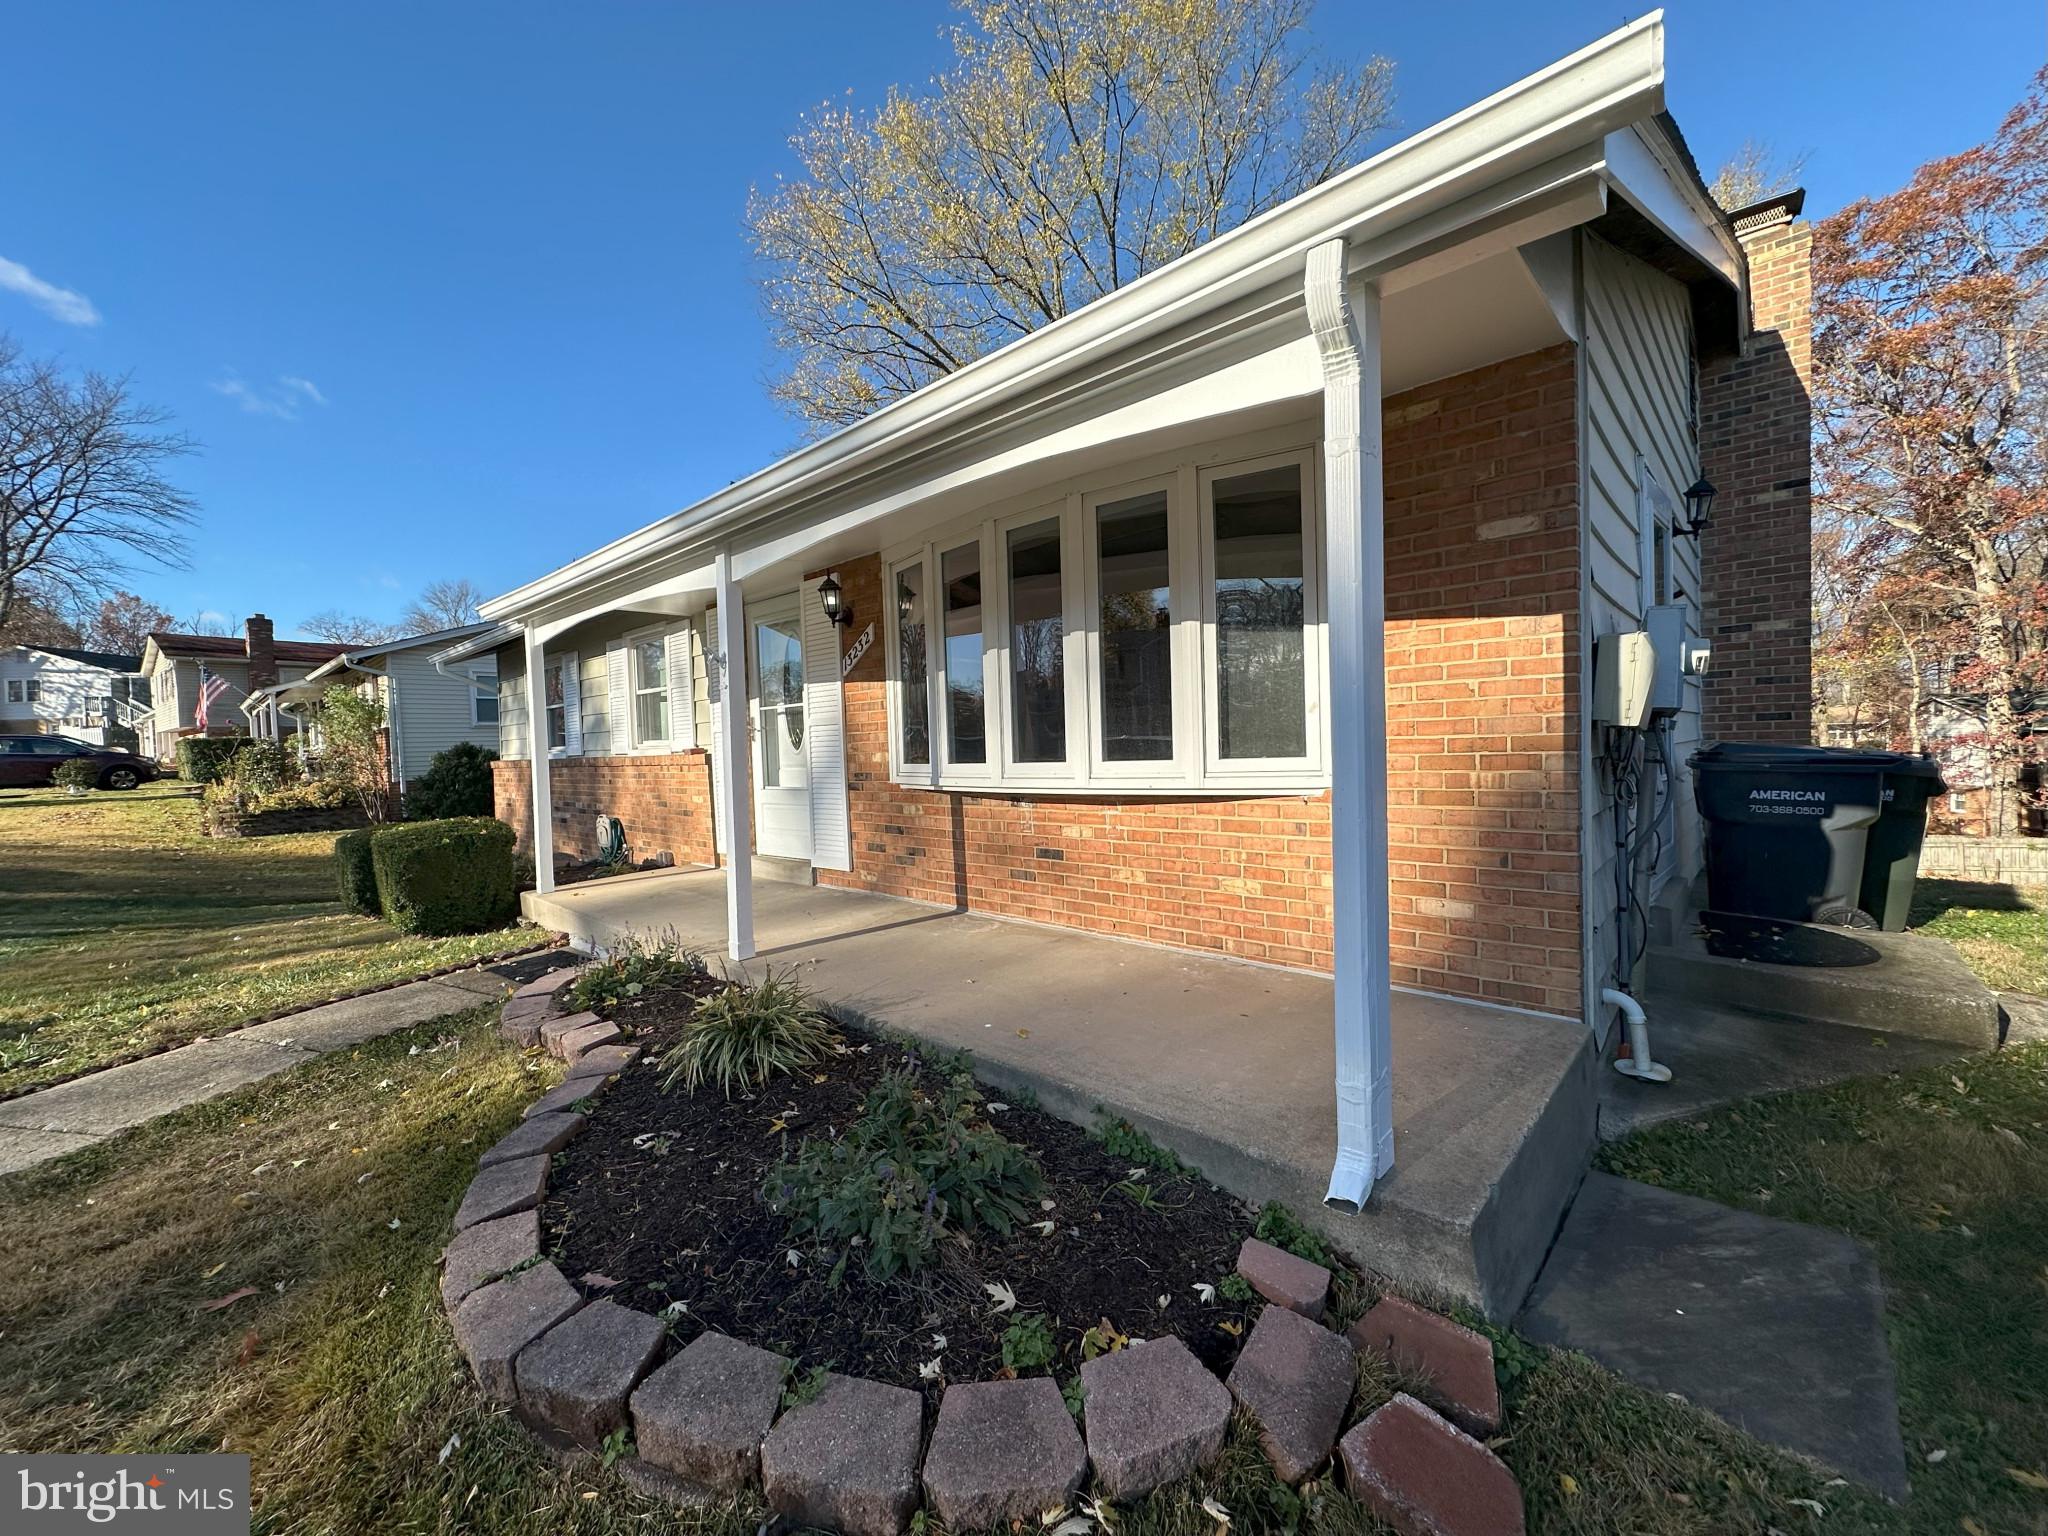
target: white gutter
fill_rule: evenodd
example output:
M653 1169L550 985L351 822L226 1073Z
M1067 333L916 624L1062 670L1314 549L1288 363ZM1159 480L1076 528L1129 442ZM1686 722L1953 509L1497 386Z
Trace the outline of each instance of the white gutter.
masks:
M1185 322L1190 316L1276 283L1297 280L1308 250L1336 237L1354 241L1447 206L1466 194L1663 110L1663 13L1657 10L1145 276L691 506L481 605L484 618L499 622L526 616L578 588L672 551L728 535L883 460L906 453L910 443L1086 367L1091 361Z

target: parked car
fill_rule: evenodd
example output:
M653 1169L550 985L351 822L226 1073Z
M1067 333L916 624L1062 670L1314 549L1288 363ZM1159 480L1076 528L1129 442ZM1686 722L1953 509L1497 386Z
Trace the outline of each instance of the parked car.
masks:
M98 784L103 789L126 790L160 777L160 765L148 758L117 749L99 747L64 736L42 734L0 736L0 787L40 787L49 785L58 766L82 758L93 762L99 771Z

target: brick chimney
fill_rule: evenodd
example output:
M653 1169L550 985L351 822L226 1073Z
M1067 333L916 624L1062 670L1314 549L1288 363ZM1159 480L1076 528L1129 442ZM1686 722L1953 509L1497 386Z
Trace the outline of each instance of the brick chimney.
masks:
M1751 329L1736 355L1715 360L1701 370L1700 445L1703 471L1719 491L1702 542L1704 627L1714 650L1704 692L1705 738L1807 744L1812 732L1811 425L1811 229L1799 219L1805 192L1797 190L1736 211L1729 218L1747 261Z
M250 692L280 682L275 652L273 623L264 615L256 612L245 620L245 645L248 661L248 687Z

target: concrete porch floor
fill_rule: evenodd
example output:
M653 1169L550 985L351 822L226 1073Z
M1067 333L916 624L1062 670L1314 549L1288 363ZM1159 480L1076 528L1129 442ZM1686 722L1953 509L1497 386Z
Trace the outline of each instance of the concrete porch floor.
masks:
M1586 1169L1596 1130L1595 1058L1589 1033L1578 1024L1427 995L1396 993L1392 1021L1396 1167L1357 1216L1321 1204L1335 1150L1331 983L1320 977L835 889L756 881L753 890L758 957L749 968L793 967L819 999L844 1015L973 1052L981 1075L998 1086L1032 1088L1047 1111L1090 1125L1099 1107L1130 1121L1247 1201L1282 1200L1359 1262L1408 1286L1466 1300L1499 1319L1510 1318L1534 1279ZM723 874L695 868L624 876L521 898L526 916L585 947L669 933L719 963L725 938Z

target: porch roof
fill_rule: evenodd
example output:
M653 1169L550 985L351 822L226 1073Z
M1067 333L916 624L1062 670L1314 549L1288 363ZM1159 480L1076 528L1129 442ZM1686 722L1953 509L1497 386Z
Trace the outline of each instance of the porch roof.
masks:
M843 1014L974 1054L979 1072L1006 1090L1032 1089L1047 1110L1089 1126L1103 1110L1129 1120L1243 1199L1283 1201L1360 1261L1407 1283L1461 1297L1506 1316L1533 1278L1594 1144L1593 1045L1581 1023L1430 995L1398 992L1393 998L1394 1120L1399 1162L1359 1214L1328 1210L1322 1199L1336 1145L1331 981L1316 975L835 889L761 881L754 888L759 964L794 970L804 985ZM726 929L722 871L651 871L525 895L526 915L585 947L667 934L717 959Z
M1353 276L1411 282L1597 215L1611 186L1704 269L1740 286L1740 255L1663 113L1663 13L1654 11L1186 255L695 504L482 605L484 618L506 625L545 619L653 562L705 561L717 545L854 488L883 465L991 430L1015 431L1104 375L1163 370L1218 342L1205 318L1252 306L1224 330L1301 312L1301 276L1307 251L1335 238L1347 241ZM1261 307L1252 301L1274 291L1282 297Z

